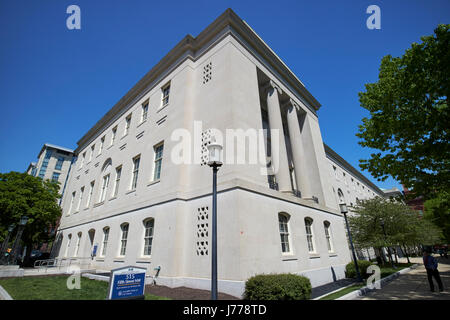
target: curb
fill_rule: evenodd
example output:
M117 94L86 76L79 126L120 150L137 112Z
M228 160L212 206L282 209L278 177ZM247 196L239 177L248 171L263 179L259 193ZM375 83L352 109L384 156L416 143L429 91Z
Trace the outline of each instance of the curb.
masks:
M351 292L343 296L336 299L334 300L352 300L358 297L366 295L369 292L377 290L378 289L372 289L367 286L366 286L362 288ZM397 278L402 274L407 273L416 268L420 265L419 264L415 264L410 267L401 270L393 274L379 280L374 284L375 286L379 284L380 286L385 284Z
M110 278L111 277L100 275L98 275L90 273L85 273L81 275L84 277L93 280L97 280L102 281L109 282Z
M0 298L1 298L0 300L14 300L4 288L0 285Z
M346 286L339 288L335 290L322 295L313 299L310 300L320 300L322 298L327 296L344 289L354 285L354 283L353 283L351 284L350 284Z

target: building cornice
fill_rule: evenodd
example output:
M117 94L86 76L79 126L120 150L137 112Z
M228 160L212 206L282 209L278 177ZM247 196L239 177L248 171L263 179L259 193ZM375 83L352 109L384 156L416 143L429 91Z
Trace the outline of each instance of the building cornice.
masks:
M333 161L339 164L351 173L376 191L380 196L384 195L384 192L361 173L350 164L327 145L324 143L325 152L327 157L328 157Z
M195 38L188 34L148 72L77 142L78 147L75 151L76 155L88 143L93 139L100 130L106 126L123 110L130 106L142 93L147 88L157 80L170 69L178 65L187 59L196 60L205 52L204 47L208 45L226 29L225 35L236 33L246 42L244 46L248 45L267 63L274 69L291 88L299 93L302 98L309 104L314 112L320 108L320 104L305 87L301 81L294 74L258 35L231 9L228 9L207 27Z

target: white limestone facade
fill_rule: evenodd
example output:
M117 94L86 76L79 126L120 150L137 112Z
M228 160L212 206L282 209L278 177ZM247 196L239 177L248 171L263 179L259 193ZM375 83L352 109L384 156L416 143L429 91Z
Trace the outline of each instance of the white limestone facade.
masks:
M238 296L242 294L246 279L256 274L292 272L309 277L313 286L321 285L344 277L345 266L350 260L343 217L338 211L337 198L332 188L347 192L345 186L331 176L331 165L340 166L330 155L323 143L317 114L320 105L303 84L249 26L229 8L195 38L188 35L134 86L121 100L80 139L75 153L78 157L71 170L62 203L63 213L58 231L58 258L90 257L95 246L97 251L91 262L92 269L105 270L131 265L146 267L152 276L160 266L157 283L167 285L209 289L211 272L211 212L212 169L205 164L205 150L211 136L219 137L218 132L223 133L224 163L218 173L218 291ZM261 144L265 159L270 159L270 166L250 162L256 145L251 143L252 132L268 128L279 129L280 135L267 131ZM245 159L240 163L238 139L230 139L226 129L248 133L243 146ZM350 188L349 200L358 195L358 191ZM186 142L189 148L181 151L180 142ZM180 154L186 156L183 163L178 162ZM360 182L365 179L353 174ZM380 191L370 186L374 194Z

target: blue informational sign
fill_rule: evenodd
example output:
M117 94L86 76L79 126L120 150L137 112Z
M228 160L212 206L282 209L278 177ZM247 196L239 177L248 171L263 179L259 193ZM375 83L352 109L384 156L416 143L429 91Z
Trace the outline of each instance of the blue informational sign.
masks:
M111 270L109 293L108 291L108 299L136 299L143 298L144 296L145 285L146 269L132 266Z
M90 256L95 257L97 252L98 247L97 243L96 246L95 244L92 251L92 255Z

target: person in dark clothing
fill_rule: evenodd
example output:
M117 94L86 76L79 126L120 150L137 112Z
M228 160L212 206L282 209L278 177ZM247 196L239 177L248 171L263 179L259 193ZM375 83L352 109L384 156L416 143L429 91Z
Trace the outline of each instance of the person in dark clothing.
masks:
M423 259L424 265L426 269L431 291L434 292L434 285L432 277L433 278L434 277L439 286L439 290L440 292L444 291L442 282L440 278L439 272L437 268L438 267L438 263L436 259L431 255L429 251L425 250L424 252Z

